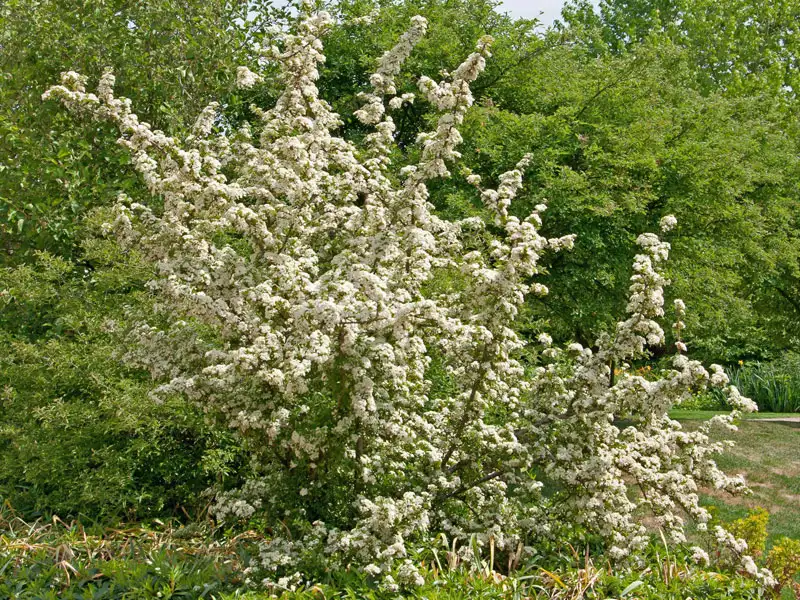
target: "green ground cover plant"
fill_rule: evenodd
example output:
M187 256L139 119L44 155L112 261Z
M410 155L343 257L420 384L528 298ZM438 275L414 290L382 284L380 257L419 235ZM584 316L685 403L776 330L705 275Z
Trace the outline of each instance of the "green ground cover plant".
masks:
M0 511L0 594L15 599L67 600L155 598L206 598L218 600L282 598L286 600L423 598L441 600L472 598L491 600L636 598L642 600L684 599L688 593L697 598L731 598L738 600L761 598L763 592L750 580L737 574L698 568L687 549L667 549L654 540L644 564L627 572L616 571L608 561L571 547L555 548L511 572L495 561L490 549L467 562L460 560L446 539L411 558L419 564L425 583L399 594L379 590L356 571L331 573L324 583L291 592L265 593L251 590L242 574L262 535L252 530L222 536L205 521L187 526L172 522L129 526L112 529L88 528L56 519L27 523L6 507Z

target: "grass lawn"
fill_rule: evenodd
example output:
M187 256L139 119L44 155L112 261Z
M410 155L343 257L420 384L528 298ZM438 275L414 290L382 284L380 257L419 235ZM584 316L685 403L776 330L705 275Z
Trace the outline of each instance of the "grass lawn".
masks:
M712 507L723 520L728 521L744 516L754 507L760 506L768 510L770 515L768 547L777 537L786 536L800 540L800 422L758 422L763 418L799 417L798 413L790 414L764 413L746 417L739 424L739 431L731 437L737 444L717 458L718 465L728 473L743 473L753 493L743 497L733 497L709 489L702 496L703 505ZM683 422L686 429L695 429L701 420L718 413L711 411L672 411L669 416Z
M720 415L729 414L731 410L723 411L701 410L674 409L669 412L669 416L674 419L681 421L698 420L705 420L715 415ZM758 412L744 415L742 420L755 420L780 418L791 419L800 419L800 413L796 412L792 413Z

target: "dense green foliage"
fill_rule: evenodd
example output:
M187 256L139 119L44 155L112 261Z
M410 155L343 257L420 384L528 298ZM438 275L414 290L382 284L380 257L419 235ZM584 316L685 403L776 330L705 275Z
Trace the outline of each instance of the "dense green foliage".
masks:
M584 27L592 32L592 46L595 51L620 53L632 49L652 35L663 35L689 52L696 82L702 89L723 89L732 94L745 95L765 91L772 95L794 96L798 86L797 62L800 43L796 22L800 14L800 5L794 0L775 0L764 3L747 0L601 0L596 11L588 0L569 0L564 13L565 21L573 26Z
M771 357L797 345L800 289L798 285L797 194L797 115L798 41L796 24L800 6L795 0L759 3L742 0L602 0L597 9L584 0L567 2L562 29L576 33L587 53L599 62L634 60L648 47L678 51L684 57L677 71L682 107L696 106L670 125L684 123L665 139L677 152L658 159L667 200L683 208L674 209L683 222L675 275L675 291L698 309L698 322L709 316L712 327L695 329L695 344L710 357L732 363L744 357Z
M635 236L667 213L676 214L681 225L673 237L672 293L690 306L689 338L691 347L703 358L732 363L743 357L771 358L800 341L800 288L797 185L800 180L798 120L783 93L766 85L750 93L732 93L728 87L697 84L698 60L690 43L652 29L653 34L614 52L597 50L597 37L605 26L589 17L562 31L537 32L532 23L499 16L484 2L448 1L409 5L388 11L380 35L345 27L333 33L326 46L334 57L326 66L322 86L339 110L348 115L370 72L369 56L378 54L410 14L418 10L431 19L431 33L411 59L408 72L434 75L444 57L461 56L481 30L499 39L495 54L475 86L478 105L471 112L464 134L467 165L482 176L497 177L528 151L535 156L526 178L527 202L517 203L520 215L545 197L551 207L544 225L550 235L579 234L575 250L558 258L546 283L552 294L531 308L561 337L590 345L598 331L609 327L623 309ZM448 181L450 204L439 207L455 216L476 211L469 186ZM424 107L410 104L398 119L399 139L411 142L427 118ZM414 80L406 79L403 90L414 91ZM357 135L357 124L345 124ZM625 3L613 3L621 12Z
M792 344L796 331L791 306L776 293L781 269L791 267L796 245L793 228L796 209L795 188L798 175L795 144L779 122L770 121L770 103L758 99L730 100L718 95L702 96L686 84L686 56L673 46L638 47L636 54L610 59L601 66L575 49L551 50L533 72L549 74L531 81L525 95L531 105L523 114L495 107L475 110L466 137L478 172L494 173L516 158L508 153L534 151L530 201L547 198L551 207L545 225L553 236L576 231L579 240L573 253L559 257L547 282L552 294L535 308L562 337L590 343L599 328L607 328L624 307L628 267L636 232L651 227L665 213L675 213L681 225L671 239L675 252L670 268L673 279L672 294L685 299L691 309L688 331L691 346L710 359L729 360L776 351Z
M673 211L682 223L675 239L674 293L690 306L689 340L704 358L733 362L741 358L769 358L797 344L800 326L796 187L799 180L797 118L780 86L766 84L734 92L730 84L699 85L696 74L709 71L697 55L722 16L701 2L607 2L591 17L588 6L573 5L561 31L542 32L534 23L497 14L492 0L430 0L383 6L379 28L351 27L347 21L368 11L370 2L338 4L342 24L325 41L331 58L322 74L321 88L342 114L350 114L372 68L372 61L405 26L409 15L420 12L431 21L431 30L410 61L406 72L435 75L443 63L452 67L484 31L497 38L493 58L474 88L480 105L471 113L465 154L476 172L490 177L510 168L526 151L534 152L533 171L528 177L529 205L546 196L553 207L545 225L555 234L578 233L576 251L557 259L549 301L533 308L562 338L588 342L622 310L635 233ZM70 118L40 100L41 92L69 67L95 78L106 64L116 68L119 92L150 111L141 117L176 134L183 130L211 98L227 106L227 115L246 114L249 101L263 102L258 93L236 92L231 82L235 66L247 62L248 41L263 40L265 22L270 20L266 5L247 12L239 3L214 2L207 5L159 3L27 3L21 0L4 5L0 105L0 209L7 260L31 249L49 249L71 257L82 216L89 207L108 204L119 190L133 192L140 186L110 131L87 122L74 129ZM794 5L758 8L772 25L763 44L783 48L778 59L763 48L762 62L781 65L789 78L793 48L782 42ZM757 53L749 8L735 14L727 43L714 46L720 52ZM415 137L429 116L423 104L406 105L398 121L398 136L413 155ZM469 211L465 188L452 189L452 211ZM415 81L407 75L400 83L403 90L414 90ZM750 74L753 58L741 58L741 70ZM359 136L359 125L347 121L345 129ZM684 29L669 25L680 18Z
M79 266L42 252L33 263L0 272L0 316L0 337L5 351L0 358L0 497L27 514L55 513L104 520L139 518L155 514L198 515L208 501L199 494L223 476L237 460L237 447L228 434L207 424L198 409L177 398L160 405L148 397L149 382L139 373L123 368L119 359L119 331L123 330L127 313L141 297L144 271L135 265L135 257L124 257L109 242L89 243Z
M90 0L9 0L0 6L0 222L0 246L6 254L3 262L20 254L28 258L28 250L45 249L70 256L85 210L108 203L120 190L134 191L141 186L109 130L89 121L78 125L54 106L41 103L42 92L65 70L78 70L96 78L106 66L113 66L120 77L120 91L149 110L140 116L157 126L178 133L192 124L195 115L212 99L237 104L233 83L236 65L249 55L248 42L262 29L269 14L269 3L226 1L188 3L169 0L153 2Z
M235 65L247 58L251 37L261 31L270 12L268 3L246 3L108 2L101 0L87 2L14 0L0 6L0 266L0 336L5 350L0 361L0 496L28 514L55 513L105 520L159 514L198 514L209 501L198 495L221 476L237 453L228 433L209 426L199 411L180 400L158 406L147 396L151 385L141 374L124 369L119 359L123 349L109 324L122 328L126 310L148 301L143 288L145 274L131 257L121 257L109 244L99 242L87 217L92 209L110 204L119 192L138 193L143 188L109 128L87 121L79 123L41 100L42 91L65 69L78 69L96 76L109 64L121 75L123 93L150 108L142 117L174 132L184 131L212 97L236 106L241 102L233 85Z

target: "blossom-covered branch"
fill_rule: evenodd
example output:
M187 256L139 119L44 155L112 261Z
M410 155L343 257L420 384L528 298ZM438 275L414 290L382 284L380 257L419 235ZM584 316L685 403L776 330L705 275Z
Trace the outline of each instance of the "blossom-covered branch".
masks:
M381 57L357 118L374 129L362 148L335 134L342 121L321 96L316 84L324 57L321 36L334 24L329 14L305 11L294 33L284 33L267 55L280 68L284 89L273 108L256 111L260 122L231 133L215 132L216 103L203 110L190 136L181 142L138 120L127 99L114 97L112 73L102 77L97 94L86 93L84 77L68 72L45 96L115 124L156 202L121 197L110 227L124 246L137 248L157 267L151 289L162 297L165 317L137 326L129 358L162 382L154 395L183 394L221 417L252 447L254 476L243 489L219 493L216 515L247 518L259 510L276 523L276 537L262 550L262 567L274 578L293 576L306 555L322 552L333 562L358 563L389 586L420 580L407 555L408 543L432 530L510 550L579 529L605 536L613 556L622 559L643 546L646 535L636 516L642 507L649 509L676 540L682 540L683 514L705 524L709 514L698 504L698 485L740 492L743 481L723 475L711 458L721 445L709 441L710 426L732 427L736 411L688 434L666 411L706 385L724 387L735 410L753 410L716 367L710 373L684 355L682 304L678 304L675 366L656 381L633 375L610 381L609 364L627 364L663 342L663 265L670 245L651 232L639 236L626 319L592 349L573 344L559 350L545 332L538 337L543 362L532 368L521 359L528 342L514 327L528 294L546 295L548 289L536 280L542 255L573 247L574 235L548 239L540 233L545 204L520 217L512 208L532 157L523 156L513 169L501 175L496 189L482 187L478 175L469 175L491 219L444 220L432 209L427 181L451 175L447 165L459 159L460 126L473 101L470 89L490 55L491 38L481 38L475 51L444 81L418 80L421 94L440 113L434 130L420 134L421 160L394 173L391 158L395 130L389 111L415 99L410 93L397 96L396 76L426 29L426 19L417 16L395 47ZM260 75L242 66L236 76L243 88L259 84ZM562 492L542 494L545 480ZM398 564L402 582L388 574ZM674 217L666 217L663 229L675 226ZM631 481L641 493L628 494Z

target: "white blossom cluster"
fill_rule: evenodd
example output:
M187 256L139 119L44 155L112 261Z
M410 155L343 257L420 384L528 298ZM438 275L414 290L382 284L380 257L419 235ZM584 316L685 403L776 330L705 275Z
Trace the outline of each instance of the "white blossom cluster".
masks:
M71 108L115 123L152 195L164 202L139 203L122 196L111 228L123 246L136 248L152 261L158 274L149 285L164 300L162 325L141 324L132 332L138 348L130 356L164 383L156 394L184 394L225 419L253 448L258 478L244 494L222 494L216 510L219 517L247 518L259 510L276 523L275 538L263 551L262 562L272 580L288 586L304 553L321 551L384 579L387 587L418 584L420 575L407 559L409 542L435 532L508 551L581 529L606 537L613 557L622 559L646 543L646 532L636 516L647 508L674 540L683 541L684 514L706 524L710 514L698 504L699 485L740 492L745 482L720 472L712 457L723 445L709 441L711 427L732 428L737 412L754 410L716 367L712 374L682 353L683 303L677 304L679 350L672 370L654 382L637 375L613 378L613 366L623 370L651 346L663 344L664 263L670 246L650 232L639 236L626 319L591 349L575 344L559 349L545 332L538 336L543 361L534 370L519 359L526 344L513 327L528 294L547 294L546 287L534 281L542 254L572 247L574 236L547 239L540 232L544 204L522 219L509 214L530 156L500 176L497 189L482 188L478 175L469 176L494 222L491 232L480 218L449 222L434 214L426 181L450 175L447 165L458 158L459 126L473 101L470 89L490 54L489 37L443 82L420 78L419 90L440 113L435 129L420 135L421 159L398 172L390 167L395 125L386 110L413 101L413 94L397 95L395 77L426 29L425 18L415 17L408 32L381 58L357 118L374 129L361 148L334 133L342 123L315 86L323 56L321 37L332 21L328 14L309 12L267 52L281 68L285 89L272 109L256 111L260 121L230 134L213 132L218 105L209 105L185 141L168 136L136 118L127 99L114 97L111 72L102 77L97 94L86 93L84 77L71 72L45 94ZM725 388L734 411L687 433L666 411L709 384ZM257 84L261 77L242 66L236 77L245 88ZM664 231L675 225L674 216L661 220Z
M713 535L717 546L720 549L721 559L726 560L735 568L745 573L757 581L765 587L769 588L774 586L778 583L770 570L766 568L759 568L752 557L748 553L748 545L746 540L736 537L731 533L720 526L715 526Z

